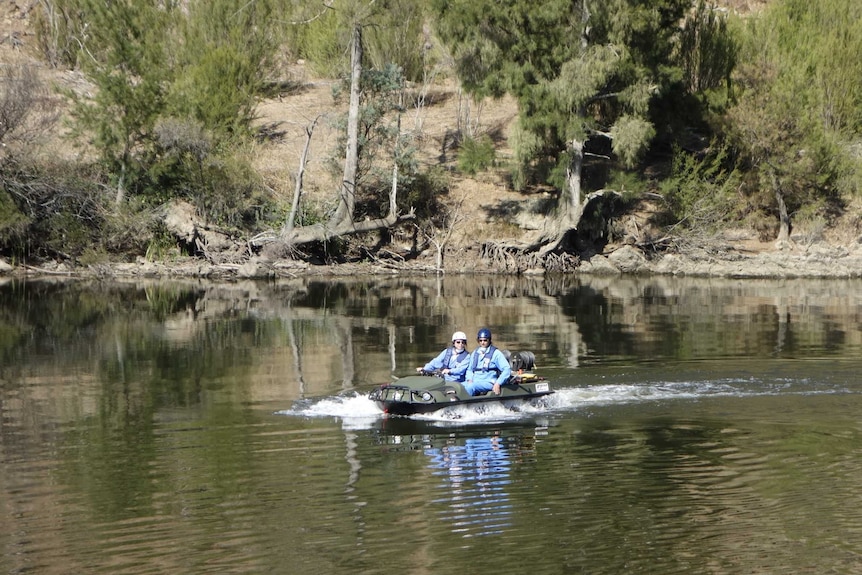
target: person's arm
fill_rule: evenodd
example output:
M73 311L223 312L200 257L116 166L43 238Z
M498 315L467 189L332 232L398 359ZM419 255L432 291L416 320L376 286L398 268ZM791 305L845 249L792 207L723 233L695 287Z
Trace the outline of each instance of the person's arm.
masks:
M443 359L445 355L446 351L445 348L441 353L425 365L421 370L428 372L433 372L444 367L443 364Z
M499 349L495 351L493 359L495 365L499 371L499 373L495 381L493 388L493 392L498 395L501 391L501 385L507 382L511 376L511 368L508 361Z

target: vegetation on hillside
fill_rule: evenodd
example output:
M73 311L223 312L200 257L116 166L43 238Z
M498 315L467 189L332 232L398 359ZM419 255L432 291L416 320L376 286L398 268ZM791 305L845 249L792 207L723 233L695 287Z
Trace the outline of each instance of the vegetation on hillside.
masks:
M164 204L181 199L193 204L201 220L235 238L263 238L290 244L292 254L338 259L367 256L387 247L389 234L360 235L348 244L337 241L347 228L302 235L296 228L325 224L350 201L350 221L375 218L384 231L404 221L393 216L415 210L420 239L442 252L459 203L446 200L448 164L422 169L414 159L414 142L422 136L401 126L403 113L427 105L428 89L445 70L476 103L508 94L517 100L519 116L508 145L515 151L507 168L513 189L554 189L556 198L540 216L556 223L551 233L524 249L574 250L561 236L579 225L590 192L615 192L631 204L643 197L660 198L662 234L701 234L741 223L757 230L764 239L789 240L795 223L827 228L859 190L862 174L859 150L862 127L862 7L854 0L773 0L764 11L742 17L704 0L492 2L488 0L338 0L287 2L283 0L118 0L42 0L36 9L37 46L47 66L75 68L94 88L62 93L71 112L71 136L83 151L74 163L36 158L27 144L50 124L60 103L27 67L3 66L0 89L0 254L18 260L43 257L86 259L165 253L158 247L170 242L160 216ZM322 213L303 203L300 176L292 207L274 195L249 161L250 142L267 135L254 129L255 108L263 97L292 87L282 62L301 59L318 73L345 79L344 95L356 89L355 170L343 169L344 182ZM468 176L499 164L490 139L467 129L459 123L453 141L462 153L453 167ZM332 142L337 174L350 154L349 121L345 114L343 141ZM362 30L361 75L351 77L351 48ZM418 254L422 241L401 257Z

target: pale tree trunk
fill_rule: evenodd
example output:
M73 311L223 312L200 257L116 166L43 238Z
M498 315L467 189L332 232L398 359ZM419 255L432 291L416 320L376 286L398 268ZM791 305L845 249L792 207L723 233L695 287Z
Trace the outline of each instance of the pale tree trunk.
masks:
M311 142L311 138L315 127L320 117L319 115L306 130L306 142L301 156L300 163L296 178L294 194L291 206L291 210L289 216L282 229L281 236L284 237L294 229L297 210L302 191L304 174Z
M776 198L778 203L780 224L777 242L787 242L790 238L790 218L783 196L778 188L776 191Z
M582 181L583 153L584 142L573 138L571 145L572 155L566 173L566 189L567 193L564 199L564 213L568 216L568 220L564 225L576 225L579 218L579 210L582 208L581 203L582 189L581 185Z
M564 239L569 232L577 229L586 204L595 197L601 199L604 195L603 191L592 194L584 201L582 201L582 172L584 156L584 141L573 139L570 144L571 158L566 170L566 178L565 187L559 203L559 210L558 215L544 235L535 243L526 249L531 250L538 247L538 253L542 255L549 253L560 247Z
M115 206L119 207L123 203L125 196L125 183L126 163L124 159L121 168L121 172L117 187L115 198Z
M287 229L288 223L284 226L280 240L290 245L299 245L314 242L325 242L341 236L391 228L398 223L415 219L414 210L400 216L397 212L397 166L394 170L393 183L389 198L390 212L386 217L354 222L356 176L358 169L358 143L360 104L360 89L362 49L361 28L357 25L354 29L351 54L351 79L347 134L348 139L346 148L342 182L339 191L339 203L332 217L325 223Z
M789 213L785 202L779 181L774 170L770 168L770 176L779 212L779 232L776 242L780 245L788 243L790 239L790 233L791 225Z
M339 228L346 223L352 221L355 205L355 196L356 176L358 168L358 138L360 103L360 83L362 67L362 57L363 51L360 25L355 25L353 32L351 59L351 82L348 114L347 137L345 160L338 207L330 222L330 227Z

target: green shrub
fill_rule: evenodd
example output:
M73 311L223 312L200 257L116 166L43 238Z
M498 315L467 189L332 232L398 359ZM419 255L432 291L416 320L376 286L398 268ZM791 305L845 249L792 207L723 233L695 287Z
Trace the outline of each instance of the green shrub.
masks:
M474 175L493 166L495 162L496 154L494 144L490 137L486 136L482 136L478 138L467 137L462 141L459 150L457 163L459 171L465 174Z
M58 255L64 257L77 258L93 245L94 241L93 228L87 226L85 221L76 217L74 213L69 211L63 211L52 214L42 222L42 231L44 235L44 245L51 255Z
M411 208L415 209L416 216L420 221L429 219L436 220L443 216L439 199L449 191L449 174L441 166L436 166L423 173L418 174L414 179L411 185L407 188L406 193L400 193L398 199L399 209L403 212Z
M0 188L0 249L7 247L15 240L24 238L26 235L27 228L30 223L30 219L20 211L5 189Z
M714 142L702 158L677 148L674 153L672 171L671 175L661 183L661 189L674 222L690 229L698 228L702 229L711 227L723 220L729 213L733 199L733 193L739 184L741 178L728 158L727 148Z
M159 223L153 226L150 239L146 248L145 257L148 261L155 262L173 261L177 259L181 254L175 237L165 228L163 224Z

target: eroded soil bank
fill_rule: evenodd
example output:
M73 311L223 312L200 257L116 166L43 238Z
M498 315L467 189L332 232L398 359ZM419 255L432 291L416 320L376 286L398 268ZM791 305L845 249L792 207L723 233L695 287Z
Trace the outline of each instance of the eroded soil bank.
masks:
M747 278L826 278L845 279L862 277L862 245L846 246L816 244L807 246L791 245L769 251L750 252L725 246L713 249L703 249L683 255L678 253L648 254L632 246L624 246L581 260L574 273L605 275L625 274ZM238 263L213 263L202 258L184 258L169 262L151 262L141 258L131 263L108 263L83 266L51 261L35 265L14 265L0 258L0 277L15 277L59 276L87 278L138 277L154 278L187 277L218 279L259 279L306 276L341 276L395 274L437 274L432 257L423 257L412 261L382 260L357 264L317 265L295 260L254 257ZM520 273L532 275L543 275L546 270L539 268L515 271L474 265L475 259L459 254L449 254L443 273Z

